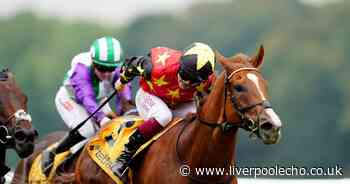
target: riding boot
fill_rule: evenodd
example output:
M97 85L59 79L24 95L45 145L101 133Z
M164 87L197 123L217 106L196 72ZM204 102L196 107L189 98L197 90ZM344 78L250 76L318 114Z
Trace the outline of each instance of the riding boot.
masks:
M129 137L129 141L124 145L124 149L121 154L116 160L112 167L112 170L116 176L118 176L121 180L125 181L127 177L128 171L128 167L131 161L133 156L139 148L142 145L150 139L162 129L162 127L158 122L158 121L152 118L146 121Z
M45 150L42 154L42 169L45 175L48 177L53 165L54 160L57 153L58 154L67 151L69 148L85 139L78 131L74 132L70 132L63 137L60 141L56 147L50 150Z

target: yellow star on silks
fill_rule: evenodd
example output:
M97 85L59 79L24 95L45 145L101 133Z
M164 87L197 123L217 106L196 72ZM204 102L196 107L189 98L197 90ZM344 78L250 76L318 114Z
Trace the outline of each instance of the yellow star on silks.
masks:
M158 55L158 59L157 59L156 63L159 63L163 65L164 67L165 63L165 61L171 56L166 52L165 52L160 55Z
M164 75L162 76L158 79L156 79L155 83L160 87L164 85L167 85L168 83L169 82L165 81L164 77L165 79L165 75Z
M215 54L209 47L204 44L199 43L195 43L197 44L197 47L195 47L189 50L185 53L185 55L189 55L193 54L197 55L198 59L197 68L197 70L200 70L208 61L213 69L214 69L215 63Z
M168 95L172 97L173 98L179 98L180 97L179 90L180 89L176 89L174 90L168 90Z
M202 83L200 85L196 87L197 91L202 92L204 92L204 89L205 85L206 84Z
M154 91L154 88L152 82L148 81L146 81L146 82L152 91Z

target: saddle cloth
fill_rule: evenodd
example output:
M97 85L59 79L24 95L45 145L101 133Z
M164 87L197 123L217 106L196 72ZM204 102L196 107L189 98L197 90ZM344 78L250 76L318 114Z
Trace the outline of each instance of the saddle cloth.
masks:
M69 150L67 151L56 155L52 169L50 172L49 176L47 178L43 172L41 164L42 160L42 154L40 154L37 156L33 162L29 172L28 179L28 183L31 184L48 184L53 183L52 181L52 177L53 177L55 172L56 172L57 167L64 161L65 161L68 156L70 155L70 151ZM48 147L47 149L51 149L57 145L58 143L56 142Z
M94 160L97 165L114 180L116 184L124 184L113 172L111 168L114 162L119 156L123 150L125 145L128 141L129 137L136 129L139 126L143 123L143 119L138 116L123 116L112 120L112 122L101 128L96 135L89 140L84 149L86 149L88 153L92 160ZM41 164L42 156L40 153L33 162L31 168L29 172L28 183L33 184L49 184L53 183L52 179L56 172L56 170L71 154L69 150L67 151L56 155L53 166L48 177L46 177L42 170ZM175 118L163 131L159 133L150 140L141 146L135 154L134 157L141 152L162 135L183 119ZM57 143L55 143L51 145L46 149L51 149L57 145ZM133 170L129 169L129 177L133 176L132 175L132 171Z
M87 143L86 148L88 151L89 155L96 163L98 165L118 184L123 184L123 182L115 175L113 173L112 169L111 169L114 162L119 156L123 150L125 145L128 141L129 137L136 129L139 126L143 123L143 119L137 116L122 116L124 117L117 118L113 120L113 123L109 123L107 126L103 127L95 137ZM162 135L179 122L182 120L176 118L171 122L169 126L150 140L141 146L135 154L134 157L156 140ZM130 168L128 175L131 179L132 174L132 170Z

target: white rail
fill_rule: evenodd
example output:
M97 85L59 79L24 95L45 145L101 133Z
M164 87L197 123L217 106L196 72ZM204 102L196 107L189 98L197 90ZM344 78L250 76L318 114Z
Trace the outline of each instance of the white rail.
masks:
M239 178L238 181L239 184L350 184L350 179L253 179ZM13 176L13 172L10 172L5 176L6 180L6 184L10 184Z
M350 184L350 179L238 179L238 183L241 184Z

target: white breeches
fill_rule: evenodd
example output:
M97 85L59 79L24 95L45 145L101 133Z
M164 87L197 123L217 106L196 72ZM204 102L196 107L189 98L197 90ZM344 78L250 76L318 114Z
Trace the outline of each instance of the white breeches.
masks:
M135 101L137 109L140 115L143 119L147 119L154 118L164 127L171 121L173 117L185 117L188 113L192 112L196 112L196 107L194 102L185 103L180 105L175 108L177 109L170 109L166 103L160 98L146 92L141 88L137 91L137 92Z
M89 116L89 115L83 106L74 101L69 95L67 91L64 87L61 87L57 93L56 95L55 102L58 112L66 125L71 129L75 127ZM87 138L88 138L94 135L98 129L97 125L93 119L89 119L79 130L79 133L83 136ZM112 111L108 103L102 109L103 112L108 113ZM106 99L102 99L101 101L105 100Z

